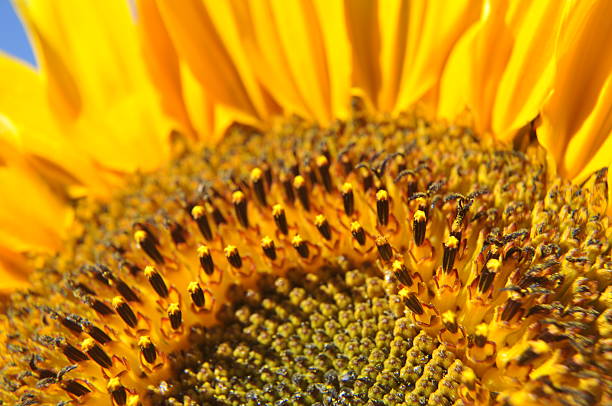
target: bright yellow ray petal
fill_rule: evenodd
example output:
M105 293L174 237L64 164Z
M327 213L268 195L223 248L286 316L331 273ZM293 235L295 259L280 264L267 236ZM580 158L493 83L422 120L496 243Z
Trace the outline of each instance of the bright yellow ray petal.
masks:
M223 1L203 1L204 8L230 57L243 83L249 99L253 105L259 117L265 121L269 115L268 106L266 106L265 98L260 85L257 80L249 58L242 41L238 21L235 14L236 9L229 2Z
M612 52L610 52L609 40L612 36L612 4L608 1L586 1L577 3L567 14L558 48L554 85L555 90L544 107L542 113L543 124L538 131L538 138L551 154L557 163L561 175L572 178L578 175L585 167L594 155L602 156L598 151L607 141L612 130L610 115L612 99L610 95L610 78L612 74Z
M108 193L109 179L105 179L93 165L87 154L77 148L63 133L56 124L49 107L42 78L38 72L24 64L0 53L0 109L1 113L10 124L18 130L12 133L15 138L11 143L30 159L30 163L38 167L47 179L67 188L84 185L95 195L99 196Z
M483 9L481 20L467 31L457 43L450 56L441 78L440 101L438 108L438 114L442 117L453 119L467 109L473 114L474 124L478 132L485 133L490 129L490 119L493 101L497 90L497 86L511 52L513 40L504 17L509 7L507 0L497 2L485 2Z
M281 39L280 35L270 3L266 1L249 2L246 7L242 1L231 1L236 17L240 22L239 26L246 51L259 80L269 93L283 108L287 114L294 113L304 117L314 117L313 111L298 88L296 79L291 71L286 50Z
M557 38L556 34L565 2L556 0L528 2L517 7L517 13L524 15L521 19L513 18L514 23L510 27L513 32L515 39L511 55L500 82L496 96L492 113L492 129L496 136L504 140L509 140L514 134L517 129L523 126L537 116L544 100L550 94L554 72L554 61L553 54Z
M451 1L437 0L431 1L418 0L409 2L409 9L406 13L409 18L404 36L407 38L406 47L402 69L399 73L401 80L395 110L399 111L410 107L438 83L442 70L451 50L459 38L472 23L478 18L482 5L480 1Z
M162 104L164 111L182 125L183 131L187 131L188 135L195 136L195 132L185 104L183 86L181 82L181 71L178 56L164 24L155 0L139 0L137 4L139 33L143 50L152 79L160 91Z
M64 201L49 189L48 185L43 182L22 154L15 147L11 141L19 137L15 134L18 130L4 117L0 115L0 193L2 200L0 207L0 246L8 247L12 250L19 251L34 249L49 249L58 247L63 230L67 224L69 211Z
M379 8L377 0L345 0L345 13L348 36L352 47L352 82L354 86L362 89L364 93L376 106L382 81L380 63L381 43L378 12Z
M196 78L206 90L210 97L253 117L258 117L258 113L250 98L238 71L227 50L224 46L203 4L198 0L186 0L178 2L158 1L160 12L180 57L186 61Z
M351 60L351 52L345 22L345 13L343 0L315 0L313 4L316 10L323 37L324 45L328 66L329 81L332 113L333 117L342 118L346 117L348 113L348 105L347 101L350 97L350 90L351 86L350 79L352 61Z
M91 154L100 168L107 167L116 171L128 171L156 168L168 155L166 139L171 127L169 122L163 119L155 93L144 65L135 25L127 2L116 0L90 3L77 0L50 2L39 0L15 0L33 37L34 46L39 56L44 77L47 82L49 99L63 131L68 134L75 145Z
M300 92L308 103L316 119L325 122L331 119L329 84L326 55L324 49L324 44L315 8L309 0L292 1L288 2L271 0L270 6L279 31L281 41L286 53L288 64Z

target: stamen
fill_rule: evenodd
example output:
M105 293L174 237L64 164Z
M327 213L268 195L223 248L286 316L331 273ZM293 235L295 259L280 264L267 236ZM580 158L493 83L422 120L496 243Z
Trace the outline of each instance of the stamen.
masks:
M211 230L209 222L207 218L205 208L199 205L197 205L192 208L191 213L192 218L193 218L197 225L199 230L202 235L207 241L211 241L213 238L212 230Z
M168 296L168 289L165 282L163 278L155 268L151 266L146 266L144 272L145 276L148 280L150 284L156 292L160 297L165 298Z
M266 192L263 180L263 174L260 168L254 168L251 172L250 176L253 187L254 192L257 199L260 204L265 207L267 206ZM271 173L269 183L271 183Z
M385 237L383 236L378 236L375 241L378 250L380 255L384 262L385 261L390 261L393 257L393 252L392 248Z
M328 241L331 239L331 229L329 223L324 215L320 214L316 216L315 221L315 225L318 230L323 238Z
M137 229L134 234L134 238L138 246L154 261L158 264L164 264L164 259L157 247L158 243L155 238L151 233L151 232L144 228L144 226L140 226L140 229Z
M395 276L398 281L405 286L409 287L413 285L413 281L411 277L407 268L403 262L398 260L395 260L392 265L392 269Z
M298 198L304 210L309 211L310 209L310 205L309 194L306 185L306 180L301 176L299 175L294 178L293 185L297 193Z
M192 283L191 281L188 287L188 291L190 294L191 299L195 306L200 307L204 307L205 303L205 296L203 291L198 282L193 281Z
M225 247L224 252L229 264L234 268L238 269L242 267L242 259L237 248L238 247L232 246L234 245L229 245Z
M414 215L413 224L413 231L414 241L417 246L421 246L425 240L426 224L426 213L422 210L417 210Z
M278 229L282 234L287 235L288 233L288 225L286 217L284 208L278 204L273 206L273 217L276 225Z
M327 192L330 193L332 192L332 182L329 170L329 166L330 167L328 158L324 155L317 156L316 162L322 182Z
M135 328L137 324L137 320L136 316L131 308L123 298L119 296L113 297L112 304L114 309L128 326L132 328Z
M106 353L92 338L86 338L81 344L81 346L85 352L89 355L89 357L97 363L103 368L112 368L112 361L110 357Z
M214 262L210 250L207 246L202 245L198 247L197 251L201 268L203 269L206 274L210 276L214 273Z
M376 194L376 198L377 216L378 224L385 227L388 223L389 217L389 198L388 194L386 190L379 190Z
M352 216L354 213L354 199L353 188L350 183L344 183L342 187L341 192L343 200L343 205L345 213L348 217Z
M307 259L309 255L309 250L308 246L305 241L304 241L300 235L295 235L292 239L291 243L299 255L303 258Z
M157 353L156 349L151 340L149 336L141 336L138 342L138 346L145 360L150 364L154 363L157 357Z
M366 239L365 232L363 228L359 222L355 221L351 223L351 232L353 237L361 246L365 245Z
M177 330L181 327L182 321L182 313L180 307L178 303L171 303L168 307L167 312L171 325L172 329Z
M107 385L107 389L116 405L121 406L125 405L127 401L127 392L124 386L120 382L119 377L114 377L109 380Z
M242 191L238 190L232 194L232 201L234 206L235 212L236 217L241 225L245 228L249 228L249 224L247 208L247 202L246 197Z
M449 237L444 245L443 260L443 271L448 273L452 270L456 255L459 245L459 241L453 236L449 236Z
M276 260L277 257L276 248L273 240L267 236L265 236L261 241L261 246L264 253L268 258L272 260Z

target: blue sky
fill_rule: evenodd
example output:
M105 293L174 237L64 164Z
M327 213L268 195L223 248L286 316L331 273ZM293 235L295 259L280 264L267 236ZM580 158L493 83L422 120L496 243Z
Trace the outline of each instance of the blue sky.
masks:
M0 49L4 52L26 61L33 65L36 65L32 51L20 20L16 15L12 7L11 0L0 0Z

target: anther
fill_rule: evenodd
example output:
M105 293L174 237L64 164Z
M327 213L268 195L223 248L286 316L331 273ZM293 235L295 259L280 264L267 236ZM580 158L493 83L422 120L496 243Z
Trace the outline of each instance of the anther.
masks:
M146 277L150 284L156 292L160 297L165 298L168 296L168 289L166 284L163 278L156 269L152 266L146 266L144 272L145 277Z
M74 395L75 396L80 397L92 391L77 381L75 380L66 380L68 381L63 381L62 388L66 391Z
M521 302L510 298L505 303L500 317L502 321L509 322L517 313L521 307Z
M349 217L353 215L354 211L354 197L353 188L351 183L344 183L341 189L342 199L343 197L343 203L345 214Z
M295 200L295 195L293 189L292 182L289 174L285 173L286 172L282 172L279 176L281 182L283 186L283 189L286 201L292 205Z
M195 205L191 210L191 215L197 225L200 232L205 239L209 241L212 240L213 236L211 228L208 219L206 215L206 211L204 207L200 205Z
M265 191L263 171L259 168L255 168L250 172L250 177L255 195L259 203L263 206L267 206L266 193Z
M304 210L309 211L310 209L310 204L308 192L305 179L300 175L299 175L294 178L293 185L297 193L298 198Z
M89 359L86 354L85 354L78 349L72 345L68 343L66 343L61 346L63 354L71 361L76 363L85 361Z
M238 247L236 247L232 245L227 245L224 250L225 256L229 264L234 268L238 269L242 267L242 259L237 248Z
M393 257L393 251L391 246L387 240L384 236L381 235L376 238L375 242L379 253L381 257L384 261L390 261Z
M63 316L60 320L61 324L76 334L80 334L82 331L82 327L75 321L70 318L64 317Z
M193 302L195 306L199 307L203 307L205 304L205 297L204 292L200 286L198 282L194 281L190 282L187 289Z
M521 366L529 364L532 361L537 358L541 355L550 351L550 346L545 342L541 340L537 340L530 343L529 347L520 355L518 359L517 364Z
M102 316L106 316L114 313L114 312L107 304L103 302L98 299L94 299L90 304L91 307Z
M95 340L99 343L103 345L108 343L108 342L112 341L110 337L101 329L97 327L90 323L88 323L84 325L84 327L85 331Z
M395 276L398 281L402 284L409 287L413 285L413 281L406 266L402 261L397 260L393 262L392 269Z
M242 191L238 190L232 193L232 201L234 206L235 212L236 217L241 225L245 228L249 228L249 224L247 208L247 201L246 197Z
M272 260L276 260L277 256L275 244L273 240L270 237L266 236L261 240L261 246L263 251L266 256L267 257Z
M351 232L353 237L359 244L363 246L365 244L366 240L365 232L363 228L359 222L355 221L351 223Z
M414 293L410 293L406 296L404 296L404 304L414 313L418 315L420 315L424 314L424 310L419 300L415 294Z
M139 302L139 299L135 292L123 281L122 280L119 280L115 281L115 286L118 292L124 297L126 301L131 302Z
M377 217L379 225L385 226L388 224L389 216L389 196L387 191L381 188L376 194Z
M156 349L149 336L142 336L139 338L138 345L140 350L142 354L144 359L150 364L154 363L157 357L157 353Z
M118 377L114 377L109 380L107 385L107 389L116 405L121 406L125 405L127 401L127 392L124 386L120 382Z
M112 361L111 359L102 348L102 347L91 338L86 338L81 344L81 346L85 352L89 355L89 357L97 363L103 368L107 368L107 369L112 367Z
M282 234L287 235L288 233L288 225L284 208L280 204L275 204L272 211L275 223L278 229Z
M291 243L294 248L297 252L302 258L308 258L309 254L309 249L307 244L300 235L295 235L292 239Z
M324 155L317 156L316 162L322 182L327 192L330 193L332 190L332 182L329 170L330 166L328 158Z
M155 262L159 264L164 263L164 259L157 247L157 241L149 231L142 228L137 230L134 234L134 238L138 246Z
M425 238L426 226L426 213L422 210L417 210L414 215L413 222L413 231L414 241L417 246L419 246L423 244Z
M167 311L167 313L170 321L171 327L175 330L179 329L182 323L182 313L178 303L172 303L168 306Z
M175 245L183 244L187 242L186 235L187 237L187 232L184 227L180 224L176 222L172 222L169 226L171 237Z
M452 333L454 334L458 331L458 327L456 315L453 311L450 310L442 314L442 322L447 330Z
M198 255L200 264L205 273L209 276L213 274L214 270L214 262L210 250L207 246L200 245L197 250Z
M136 327L137 323L137 318L133 311L126 301L120 296L117 296L112 299L112 305L115 310L128 326L132 328Z
M315 225L319 232L322 236L324 239L329 241L331 238L331 228L325 216L321 214L320 214L316 216L315 221Z
M452 270L457 252L458 252L459 242L456 237L450 235L445 244L444 245L443 258L443 262L442 267L444 272L448 273Z
M496 272L501 265L499 261L495 259L490 259L487 263L485 270L481 273L478 285L478 291L482 293L486 292L491 286L494 280Z

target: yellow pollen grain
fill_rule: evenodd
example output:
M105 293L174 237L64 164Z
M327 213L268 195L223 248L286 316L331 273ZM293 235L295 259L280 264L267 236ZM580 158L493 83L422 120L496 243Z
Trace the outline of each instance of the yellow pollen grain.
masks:
M195 205L191 210L191 216L192 214L193 218L198 219L204 215L205 215L205 209L203 206L199 205Z
M283 207L279 204L275 204L272 210L273 216L280 216L284 211Z
M251 181L255 182L256 181L260 180L263 174L263 173L261 169L256 167L257 168L252 169L250 176Z
M350 183L347 182L342 185L341 190L342 194L347 194L353 191L353 187L351 183Z
M319 155L316 159L316 164L319 168L320 167L327 165L329 162L326 156L322 155Z
M245 196L243 192L239 190L238 190L232 193L232 201L233 203L237 203L242 202L245 198Z
M304 186L305 184L305 178L300 175L299 175L294 178L293 183L294 188L298 189Z
M200 245L197 249L198 256L201 257L207 256L210 255L210 250L208 246L204 245ZM227 248L226 246L226 250L231 247L233 246L228 246Z
M134 232L134 239L137 243L141 243L147 239L147 235L146 231L142 230L136 230L138 231Z
M446 247L455 249L456 248L458 247L459 242L457 238L451 235L452 236L449 236L445 243Z
M378 201L387 200L389 196L388 197L388 192L385 190L379 190L376 194L376 200Z
M85 351L87 352L88 351L96 345L95 341L91 338L85 338L81 343L81 348Z

